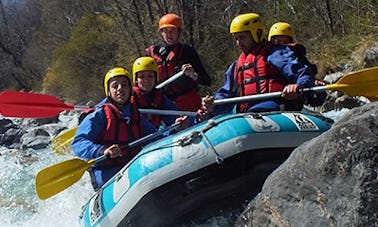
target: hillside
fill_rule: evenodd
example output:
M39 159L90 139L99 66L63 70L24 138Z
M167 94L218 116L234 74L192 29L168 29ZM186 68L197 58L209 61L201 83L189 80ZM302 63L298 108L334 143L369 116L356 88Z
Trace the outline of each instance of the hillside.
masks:
M181 40L197 49L213 81L213 85L208 88L202 87L200 92L204 95L214 92L223 82L223 73L227 67L239 54L229 33L229 24L236 15L247 12L258 12L266 24L266 29L279 20L291 23L296 31L296 40L306 46L309 59L318 65L319 71L317 77L322 78L328 73L336 71L351 71L363 68L366 49L377 46L377 35L378 28L376 11L378 4L376 0L369 0L353 2L327 1L302 1L296 0L278 1L260 1L256 0L242 1L121 1L116 0L104 1L75 1L19 0L16 5L13 1L0 1L0 60L2 66L0 70L1 90L7 89L43 91L75 103L85 103L90 100L97 101L102 97L102 79L105 72L115 66L123 66L130 69L133 60L144 54L144 49L160 40L157 25L160 16L168 12L178 13L184 20L185 27Z

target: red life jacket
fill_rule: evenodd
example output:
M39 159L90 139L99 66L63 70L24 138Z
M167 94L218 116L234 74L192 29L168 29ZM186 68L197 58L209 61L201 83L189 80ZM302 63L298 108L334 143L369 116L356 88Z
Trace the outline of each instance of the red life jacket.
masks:
M174 46L172 50L167 53L164 45L153 45L146 49L146 53L150 56L154 58L158 65L159 77L159 82L162 82L173 76L177 72L181 71L182 61L182 57L185 45L179 43ZM169 99L174 101L177 97L182 95L192 90L196 90L197 84L193 80L182 77L163 88L165 93Z
M163 93L162 93L161 89L155 89L151 92L154 92L153 96L153 100L150 101L152 102L147 102L146 98L145 97L142 93L138 86L133 86L133 89L136 103L139 108L158 109L162 106ZM161 122L161 116L156 114L143 114L143 116L151 122L155 127L159 127L159 126Z
M105 103L102 107L104 110L107 121L106 129L100 135L97 142L106 146L110 146L114 144L118 144L121 148L122 152L122 157L112 158L107 159L101 163L101 167L106 166L123 166L133 158L139 151L140 147L136 147L130 148L126 146L133 141L140 138L142 134L142 127L137 106L135 102L131 102L130 114L131 120L126 120L123 115L120 111L114 104L110 103Z
M264 93L268 93L278 91L282 91L286 84L286 80L274 66L267 62L267 57L270 52L274 46L273 44L268 42L269 43L260 43L246 56L243 52L240 56L237 62L234 75L239 88L239 95L244 96L257 94ZM257 103L256 101L250 101L252 102L241 103L239 109L241 112L245 112L249 107Z

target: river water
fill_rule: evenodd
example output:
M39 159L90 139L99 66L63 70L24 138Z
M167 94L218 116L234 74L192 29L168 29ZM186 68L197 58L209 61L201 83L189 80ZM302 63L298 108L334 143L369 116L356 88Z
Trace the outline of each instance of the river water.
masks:
M63 227L68 226L72 227L79 226L79 216L81 212L81 208L93 194L93 190L91 186L89 177L87 173L76 183L72 186L56 195L46 200L40 200L35 193L35 175L41 170L51 165L70 159L75 158L70 155L58 155L49 148L42 150L34 151L39 156L27 161L23 160L14 152L10 151L6 148L0 146L0 180L1 184L0 191L0 227L10 226L15 227L20 226L24 227L45 226ZM215 217L204 226L227 226L227 220L223 217ZM330 112L324 115L337 121L345 111L339 112Z

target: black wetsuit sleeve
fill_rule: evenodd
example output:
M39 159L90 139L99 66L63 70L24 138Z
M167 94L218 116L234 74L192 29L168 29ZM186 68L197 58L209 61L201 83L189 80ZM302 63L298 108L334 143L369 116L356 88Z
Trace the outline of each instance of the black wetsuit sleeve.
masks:
M190 63L193 67L195 71L198 75L198 79L197 82L202 85L209 86L211 85L211 79L209 75L204 67L202 62L196 50L193 48L187 45L185 45L185 49L184 49L182 58L183 64Z

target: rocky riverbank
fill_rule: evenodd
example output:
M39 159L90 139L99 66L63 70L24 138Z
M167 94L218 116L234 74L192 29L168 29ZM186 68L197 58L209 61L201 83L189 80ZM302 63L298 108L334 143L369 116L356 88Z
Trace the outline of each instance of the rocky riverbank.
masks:
M378 182L377 178L378 168L378 101L354 109L350 111L328 131L297 148L287 160L267 178L262 190L249 205L237 222L236 226L378 226Z

